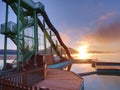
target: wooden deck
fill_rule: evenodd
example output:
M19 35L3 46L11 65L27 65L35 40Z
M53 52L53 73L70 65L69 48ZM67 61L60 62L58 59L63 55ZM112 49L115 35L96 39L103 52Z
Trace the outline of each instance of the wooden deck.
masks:
M72 72L65 71L56 69L47 69L47 73L45 78L46 79L42 81L37 84L36 85L36 86L41 87L45 87L50 89L51 90L84 90L83 80L84 79L78 76Z

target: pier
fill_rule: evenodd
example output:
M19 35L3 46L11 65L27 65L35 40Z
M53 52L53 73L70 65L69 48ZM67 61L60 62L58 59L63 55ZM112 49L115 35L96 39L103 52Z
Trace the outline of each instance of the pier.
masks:
M84 90L84 82L83 78L72 72L68 71L65 71L62 69L71 66L72 64L73 59L67 47L62 40L58 31L53 25L49 19L49 18L45 10L45 6L40 2L36 2L36 3L32 0L2 0L6 5L5 21L4 23L0 25L0 34L4 35L5 36L4 41L4 45L3 68L0 72L0 89L5 90ZM13 63L9 64L7 62L8 58L7 49L8 43L7 39L9 38L15 44L17 49L16 52L16 58L15 58ZM9 14L9 8L11 8L16 16L15 18L17 19L16 22L10 21L8 21L10 17L9 18L8 12ZM44 49L43 51L39 49L40 45L40 41L42 40L38 38L41 36L41 32L43 36L43 45ZM62 49L66 52L64 52L66 56L62 55ZM56 55L57 61L56 62L54 55L55 57ZM49 46L47 46L47 40L49 44ZM48 47L49 51L48 53L47 51L47 47ZM52 37L54 34L54 40Z
M45 10L45 6L40 2L35 2L32 0L2 0L6 5L5 22L2 22L4 23L0 25L0 34L4 35L4 49L3 64L4 62L3 68L0 72L0 89L3 90L84 90L84 80L81 76L86 76L94 74L111 74L120 75L120 63L111 63L99 62L95 60L90 59L84 60L78 60L80 59L73 60L68 47L64 44L58 31L53 25L48 16ZM90 64L97 70L95 71L76 74L70 71L69 70L72 65L77 63L82 64ZM7 39L9 38L16 46L16 58L15 58L13 63L9 64L7 62L8 59L12 59L9 56L7 59L7 49L8 43ZM14 12L14 16L16 16L16 22L10 21L8 20L11 18L9 14L9 8ZM40 46L41 42L40 41L44 42L41 50ZM43 40L40 39L41 35L42 33L43 39ZM62 51L64 51L64 55L62 55ZM64 70L64 68L68 68L68 70ZM49 49L48 53L47 49ZM54 38L51 37L54 36Z
M62 70L54 69L47 69L46 71L46 75L45 80L44 80L39 83L35 85L38 87L45 87L50 89L51 90L84 90L84 82L83 78L79 77L79 76L72 72Z
M116 75L120 76L120 62L105 62L95 59L89 59L83 60L79 59L75 59L74 61L73 59L73 64L91 64L91 67L95 68L95 71L80 73L77 74L81 76L86 76L95 74L100 75Z
M74 59L73 62L73 64L79 64L77 63L82 64L91 64L93 60L94 59Z

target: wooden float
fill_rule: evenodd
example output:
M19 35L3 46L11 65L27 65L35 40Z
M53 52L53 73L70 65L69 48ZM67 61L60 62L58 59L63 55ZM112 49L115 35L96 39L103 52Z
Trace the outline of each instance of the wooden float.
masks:
M89 72L79 73L78 75L82 76L86 76L90 75L97 74L97 71L93 71Z
M94 62L94 67L96 68L97 74L102 75L120 75L120 63L118 62L119 63L115 62L104 62L96 61L98 62Z
M73 64L79 64L77 63L82 64L86 64L84 63L88 64L91 64L92 63L92 59L74 59L73 62Z

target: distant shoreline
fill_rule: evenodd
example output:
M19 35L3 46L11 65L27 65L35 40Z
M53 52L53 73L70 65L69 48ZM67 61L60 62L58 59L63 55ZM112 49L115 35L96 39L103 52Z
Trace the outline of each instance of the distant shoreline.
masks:
M17 51L15 50L11 50L9 49L5 52L9 55L13 55L17 54ZM4 54L4 49L0 49L0 55Z
M7 54L7 60L12 60L16 58L16 54ZM4 54L0 54L0 60L3 60L4 58Z

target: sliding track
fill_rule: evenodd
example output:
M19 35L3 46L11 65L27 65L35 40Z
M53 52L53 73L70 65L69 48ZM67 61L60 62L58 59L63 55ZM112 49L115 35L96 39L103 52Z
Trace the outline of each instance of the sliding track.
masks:
M45 33L48 40L51 44L53 48L58 56L61 56L59 51L57 47L53 41L50 37L49 33L46 30L42 22L39 18L39 14L41 18L42 17L45 22L50 30L54 33L60 44L64 49L65 50L67 55L69 59L73 59L72 58L69 51L67 47L62 40L57 30L52 24L47 15L44 9L44 5L39 2L36 3L31 0L3 0L6 4L10 6L16 15L18 19L19 17L19 28L20 26L19 35L18 37L18 23L13 25L9 22L10 23L7 23L7 27L6 29L8 30L5 30L5 25L6 23L4 24L2 30L1 28L1 33L5 35L9 38L18 46L18 41L19 43L20 44L18 48L19 48L22 54L23 60L22 60L25 64L33 54L37 55L38 51L38 38L37 23L41 29L42 32ZM25 33L28 28L31 33L34 33L34 35L25 35ZM33 43L28 43L28 41L35 42ZM33 28L33 32L32 32L30 28ZM20 7L18 7L19 5L20 2ZM14 31L14 35L12 35L13 33ZM20 14L17 13L19 12ZM14 29L13 27L14 25ZM10 26L12 27L9 27Z

